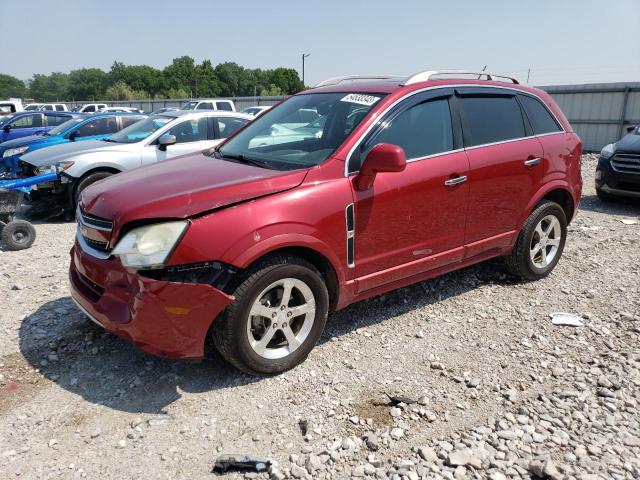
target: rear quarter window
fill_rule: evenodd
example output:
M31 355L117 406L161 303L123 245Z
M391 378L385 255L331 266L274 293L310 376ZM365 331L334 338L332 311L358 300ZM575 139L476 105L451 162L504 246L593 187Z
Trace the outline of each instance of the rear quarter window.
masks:
M562 131L562 130L547 108L538 100L529 96L521 95L520 99L526 114L535 134L537 135Z
M520 107L515 97L511 96L463 96L462 101L463 112L468 132L465 132L465 143L467 147L521 138L526 137L524 122Z

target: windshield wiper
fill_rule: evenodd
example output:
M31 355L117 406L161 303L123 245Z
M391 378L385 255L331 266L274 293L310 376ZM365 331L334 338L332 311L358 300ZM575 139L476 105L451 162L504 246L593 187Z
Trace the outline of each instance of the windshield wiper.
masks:
M230 154L222 154L219 150L214 151L214 155L216 158L232 160L251 165L256 166L261 168L272 169L269 163L261 160L251 158L241 154L236 155Z
M119 143L118 142L109 138L105 138L103 139L102 140L102 141L115 143Z

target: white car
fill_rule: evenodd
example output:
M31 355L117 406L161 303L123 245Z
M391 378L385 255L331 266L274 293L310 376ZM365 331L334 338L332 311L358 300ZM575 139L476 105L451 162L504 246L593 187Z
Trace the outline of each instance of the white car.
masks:
M67 105L60 103L32 103L25 106L24 110L27 111L68 111Z
M102 110L108 107L108 105L103 103L89 103L91 104L87 104L79 106L75 108L74 107L74 111L85 113L94 113Z
M144 113L139 109L134 107L118 106L114 106L110 107L106 107L99 110L100 113L118 112L131 113Z
M234 102L230 100L222 99L203 99L199 100L195 100L184 103L179 110L207 110L224 111L235 112L236 110Z
M21 101L22 100L18 99L11 98L7 100L0 100L0 115L6 115L14 113L23 111L24 109Z
M271 108L271 106L251 106L253 107L248 107L242 110L242 113L248 114L253 116L255 117L260 115Z
M54 172L60 173L60 181L45 185L44 189L49 189L57 194L66 192L75 206L82 190L97 181L117 173L182 155L208 149L220 143L228 136L252 120L250 115L232 112L207 111L203 112L189 112L179 111L150 116L122 130L103 140L90 140L54 146L28 153L21 157L22 171L28 170L35 175ZM42 186L38 186L39 192L44 194Z

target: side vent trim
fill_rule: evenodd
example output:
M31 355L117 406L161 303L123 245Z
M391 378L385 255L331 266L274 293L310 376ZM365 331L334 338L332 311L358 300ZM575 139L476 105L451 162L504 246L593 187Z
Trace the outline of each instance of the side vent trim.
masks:
M345 211L346 231L347 253L347 265L350 269L355 267L355 258L354 254L355 244L355 227L354 208L354 204L352 203L347 206Z

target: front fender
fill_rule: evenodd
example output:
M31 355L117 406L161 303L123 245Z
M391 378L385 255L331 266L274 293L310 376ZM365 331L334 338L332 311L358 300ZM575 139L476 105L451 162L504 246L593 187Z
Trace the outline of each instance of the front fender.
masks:
M91 171L99 169L107 169L120 171L120 172L124 170L123 165L119 162L110 161L106 156L102 158L94 156L85 156L68 160L74 161L74 165L64 171L65 175L73 178L78 179Z

